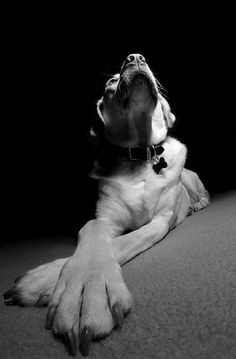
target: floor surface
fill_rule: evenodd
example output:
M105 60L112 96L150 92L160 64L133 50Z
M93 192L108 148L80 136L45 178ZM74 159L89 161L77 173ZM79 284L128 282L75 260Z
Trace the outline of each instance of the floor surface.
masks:
M199 359L236 359L236 192L229 192L213 198L210 207L192 216L167 235L165 239L124 266L123 273L126 282L134 298L134 305L121 331L113 331L109 338L92 344L89 358L118 359L137 359L141 358L154 359ZM4 306L2 299L0 305L0 357L4 359L62 359L69 357L65 347L44 329L46 308L25 308ZM73 238L48 238L7 243L0 246L0 292L2 293L11 287L15 278L29 269L57 258L72 255L75 245ZM78 352L77 358L82 357Z

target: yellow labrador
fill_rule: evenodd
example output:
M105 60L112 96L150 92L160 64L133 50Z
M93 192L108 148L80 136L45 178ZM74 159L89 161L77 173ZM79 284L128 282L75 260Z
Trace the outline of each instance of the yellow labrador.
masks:
M186 216L207 206L209 202L209 196L197 174L184 168L186 157L186 146L167 135L168 128L173 126L176 117L171 113L169 105L160 92L158 83L142 55L138 54L130 54L123 64L119 74L114 75L106 84L104 96L99 100L97 106L100 123L91 130L91 138L103 140L101 152L96 162L92 175L99 180L100 187L95 219L88 222L79 232L77 249L72 257L59 259L31 270L16 280L15 286L4 294L6 305L49 305L46 321L46 329L51 328L56 335L63 337L71 352L75 355L79 346L83 355L88 355L91 339L106 336L116 327L121 327L126 313L131 309L132 300L122 276L121 266L138 254L146 250L162 239L168 232L185 219Z

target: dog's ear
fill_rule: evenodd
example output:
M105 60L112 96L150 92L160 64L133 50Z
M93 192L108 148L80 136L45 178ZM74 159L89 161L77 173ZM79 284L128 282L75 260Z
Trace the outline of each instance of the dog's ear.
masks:
M97 101L97 110L98 118L94 121L90 130L89 137L89 138L94 145L99 145L103 139L104 138L105 126L105 122L102 114L103 108L103 98L101 98L101 99Z
M172 128L175 121L175 116L171 111L170 107L167 101L163 96L159 94L158 96L161 104L163 113L168 126L168 128Z

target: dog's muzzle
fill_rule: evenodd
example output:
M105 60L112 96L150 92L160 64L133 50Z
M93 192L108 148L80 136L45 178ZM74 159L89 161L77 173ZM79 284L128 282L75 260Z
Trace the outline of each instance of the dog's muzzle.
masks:
M132 90L136 88L141 88L145 89L150 92L151 95L156 99L158 95L157 85L151 71L148 66L145 59L142 55L138 54L130 54L126 59L123 64L121 68L119 81L117 91L117 95L119 99L124 100L129 97Z

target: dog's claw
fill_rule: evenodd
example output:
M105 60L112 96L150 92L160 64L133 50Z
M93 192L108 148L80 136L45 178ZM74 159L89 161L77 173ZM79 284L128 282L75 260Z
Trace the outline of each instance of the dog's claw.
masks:
M124 316L122 308L120 304L119 303L115 303L112 308L112 314L114 322L116 327L121 328L123 325L124 320Z
M16 285L21 279L22 277L23 279L23 275L19 276L15 279L14 283L15 281Z
M70 351L70 353L74 356L76 356L77 352L77 347L75 335L73 331L73 330L70 331L65 333L64 337L65 337L66 344L67 346Z
M92 328L84 327L81 334L80 343L80 349L83 356L87 356L89 353L89 348L92 340L93 334Z
M10 289L4 293L3 294L4 300L8 299L12 297L17 294L17 290L16 292L15 287L14 287Z
M55 315L56 309L56 307L54 306L50 306L52 307L49 307L46 317L46 320L45 329L48 330L50 329Z
M47 305L48 301L48 297L49 297L48 295L44 295L40 297L35 304L36 307L42 307L46 305Z
M25 306L22 302L19 295L18 291L14 287L4 293L3 295L4 299L4 304L8 306L13 306L17 305L21 306Z
M21 305L20 301L16 298L12 298L11 300L5 301L4 300L4 304L8 306L12 306Z

